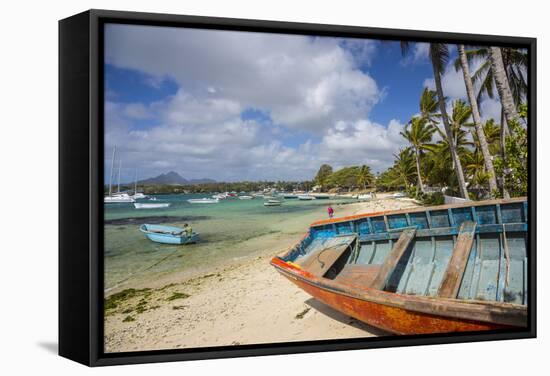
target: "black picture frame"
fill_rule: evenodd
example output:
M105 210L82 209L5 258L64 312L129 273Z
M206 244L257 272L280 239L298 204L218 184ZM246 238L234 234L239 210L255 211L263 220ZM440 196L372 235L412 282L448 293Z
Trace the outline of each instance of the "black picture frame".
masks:
M219 358L405 346L528 338L536 337L536 89L536 39L532 38L436 32L252 20L99 10L90 10L59 21L59 253L59 355L90 366ZM108 22L131 24L174 26L209 29L250 31L274 33L422 41L520 47L527 49L529 58L528 94L529 116L529 228L528 247L530 254L528 268L529 277L528 326L525 330L517 330L471 333L383 337L364 339L334 340L230 346L177 350L145 351L107 354L103 352L103 200L103 25ZM89 187L87 194L72 187Z

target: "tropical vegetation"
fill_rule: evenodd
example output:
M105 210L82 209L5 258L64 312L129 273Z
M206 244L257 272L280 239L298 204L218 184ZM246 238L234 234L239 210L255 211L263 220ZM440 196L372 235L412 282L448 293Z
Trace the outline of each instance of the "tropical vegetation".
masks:
M449 45L431 43L429 53L434 74L435 90L424 88L420 98L420 114L412 117L401 133L410 145L396 153L394 164L377 178L377 186L382 189L405 189L410 195L426 200L429 193L437 192L438 196L442 193L473 199L522 196L527 194L528 172L528 145L527 136L528 122L526 96L527 88L526 79L527 61L526 52L521 49L493 47L475 47L457 46L458 57L454 63L456 69L462 71L468 102L457 100L450 104L451 111L448 115L448 101L444 94L441 79L449 57ZM483 122L479 103L483 97L495 98L495 87L502 109L500 119L489 119ZM402 53L407 54L409 47L408 43L402 43ZM472 74L470 70L475 62L478 67Z

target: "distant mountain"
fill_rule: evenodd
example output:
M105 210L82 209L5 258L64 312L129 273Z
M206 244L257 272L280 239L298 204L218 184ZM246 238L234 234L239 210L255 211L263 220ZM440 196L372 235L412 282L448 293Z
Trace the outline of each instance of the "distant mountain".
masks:
M163 174L158 175L158 176L138 181L138 185L153 185L157 184L176 185L189 185L211 183L215 183L215 180L205 178L201 179L192 179L188 180L179 175L177 172L171 171L170 172Z

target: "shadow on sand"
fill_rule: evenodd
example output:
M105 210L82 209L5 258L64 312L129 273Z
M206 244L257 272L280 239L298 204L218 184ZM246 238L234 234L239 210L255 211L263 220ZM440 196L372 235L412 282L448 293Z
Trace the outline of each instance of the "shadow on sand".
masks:
M312 298L311 298L304 302L312 308L325 315L331 318L344 324L349 325L354 327L365 331L373 335L378 336L390 336L393 334L377 328L364 323L356 319L344 314L321 302Z

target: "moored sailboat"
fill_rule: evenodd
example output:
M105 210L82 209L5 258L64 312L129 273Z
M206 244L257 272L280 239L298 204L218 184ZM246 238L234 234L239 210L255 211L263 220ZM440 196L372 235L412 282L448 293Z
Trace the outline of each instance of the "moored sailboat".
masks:
M111 164L111 169L110 173L109 186L108 196L104 197L104 204L125 203L132 203L136 200L128 194L124 192L120 192L120 179L121 163L119 160L118 177L118 186L116 194L112 192L112 183L114 170L114 166L116 155L116 145L113 149Z

